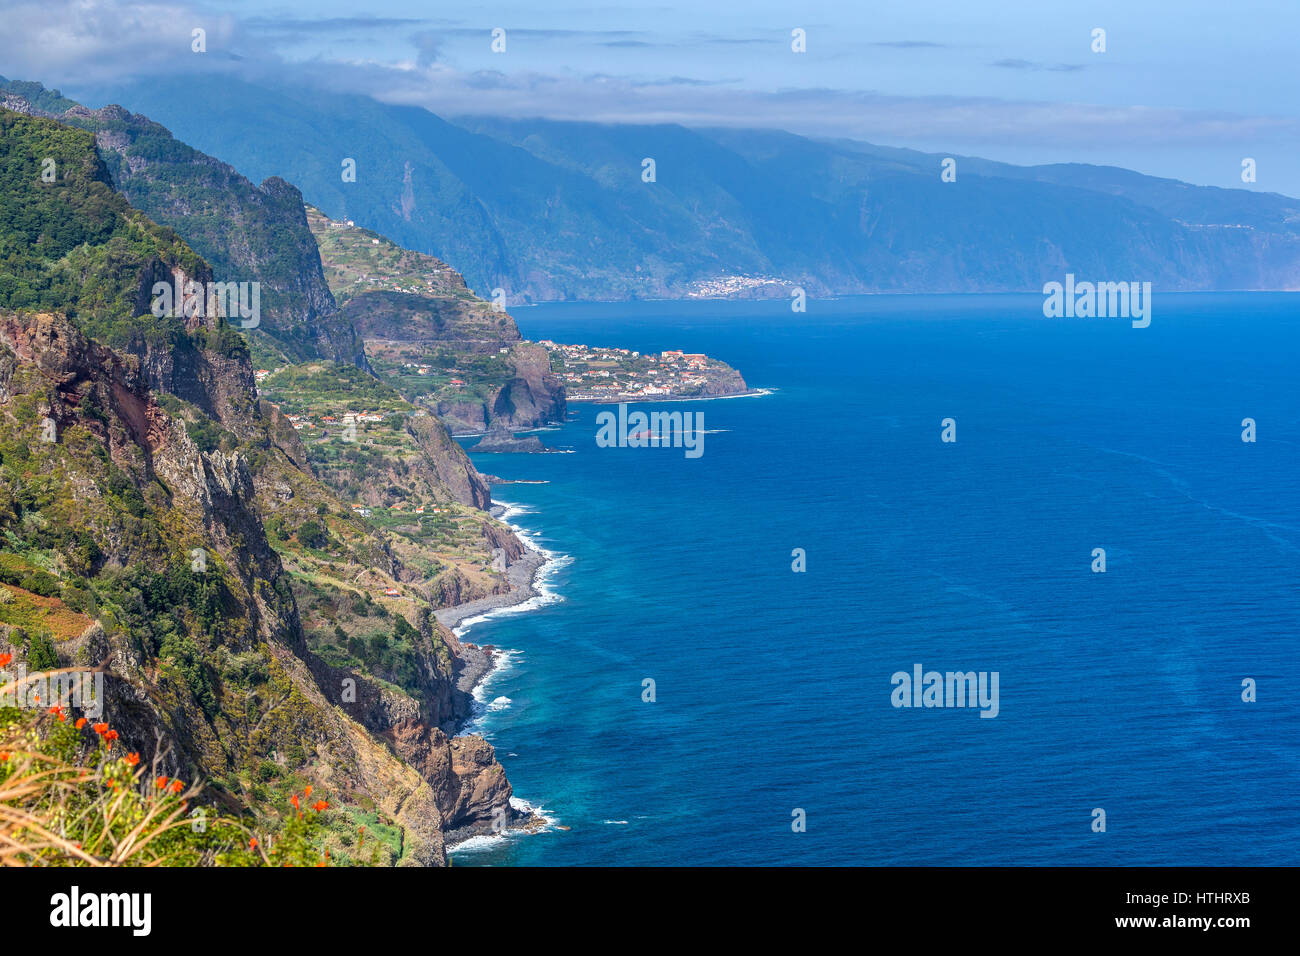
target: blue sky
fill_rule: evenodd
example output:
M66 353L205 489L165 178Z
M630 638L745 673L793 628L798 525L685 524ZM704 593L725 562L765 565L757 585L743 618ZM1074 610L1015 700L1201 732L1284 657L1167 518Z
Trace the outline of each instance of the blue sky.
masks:
M1241 188L1241 159L1257 160L1258 188L1300 196L1299 5L1292 0L1114 2L909 0L905 3L660 2L556 5L369 0L362 6L341 0L205 3L183 0L0 0L7 27L0 37L0 75L37 79L74 91L99 83L188 69L256 70L428 107L441 114L482 113L610 121L760 126L1025 163L1075 161L1113 164L1199 183ZM193 26L208 30L208 55L196 58L188 47ZM806 30L807 53L790 52L790 30ZM506 53L491 52L492 28L506 29ZM1092 52L1092 30L1106 30L1106 53Z

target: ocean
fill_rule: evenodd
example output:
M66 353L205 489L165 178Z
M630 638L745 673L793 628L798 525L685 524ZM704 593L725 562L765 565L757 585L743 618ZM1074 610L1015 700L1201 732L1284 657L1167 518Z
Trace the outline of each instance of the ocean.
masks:
M734 365L765 396L635 407L702 412L706 440L698 459L671 447L597 447L597 405L571 405L569 423L540 437L571 455L474 455L481 471L537 483L496 486L511 521L556 558L542 574L543 599L470 625L466 639L509 649L506 662L481 690L485 707L473 726L494 744L518 797L542 809L554 824L541 833L478 840L453 852L455 865L1174 865L1300 864L1300 593L1300 374L1300 296L1285 294L1156 294L1150 328L1119 319L1044 319L1041 295L860 297L812 302L798 315L783 301L548 305L512 311L527 339L706 353ZM997 717L973 707L894 707L894 673L922 671L998 673ZM952 418L957 441L941 441L942 420ZM1241 440L1245 418L1254 419L1257 441ZM1105 549L1106 572L1094 572L1095 549ZM806 571L793 571L794 549L803 549Z

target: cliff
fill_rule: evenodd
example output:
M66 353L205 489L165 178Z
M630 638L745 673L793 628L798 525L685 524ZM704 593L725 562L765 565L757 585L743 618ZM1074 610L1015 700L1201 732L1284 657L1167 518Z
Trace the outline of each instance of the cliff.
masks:
M46 117L92 133L111 184L135 207L157 223L175 229L208 264L219 281L260 283L261 309L258 326L249 330L255 348L269 349L294 361L320 357L367 367L362 343L347 317L340 313L323 275L316 245L308 225L301 192L281 178L271 176L258 187L227 165L176 140L165 127L114 105L93 111L42 89L38 84L0 83L5 107L27 114Z
M386 532L361 519L314 471L309 449L282 414L257 400L248 347L220 314L153 317L147 303L155 280L206 281L212 268L174 235L131 209L111 187L90 134L42 118L0 110L0 247L7 257L0 293L0 563L42 589L44 617L0 624L0 650L29 665L104 666L107 714L125 746L177 776L208 781L208 795L229 810L271 821L286 809L281 798L307 783L326 789L339 810L371 815L400 829L403 863L442 863L444 832L486 826L498 809L508 811L509 785L486 742L446 736L468 712L467 677L487 666L484 657L432 621L432 601L445 593L478 597L502 585L478 569L510 533L482 514L487 488L439 422L417 424L415 468L425 470L430 491L448 501L461 534L447 553L433 539ZM40 178L41 158L55 155L61 175L49 190Z
M457 434L478 433L492 426L522 429L564 420L566 404L564 384L552 373L546 350L522 340L513 317L472 294L459 272L434 257L406 249L377 232L329 218L311 208L307 216L319 247L325 275L344 313L364 340L376 371L410 399L431 408Z

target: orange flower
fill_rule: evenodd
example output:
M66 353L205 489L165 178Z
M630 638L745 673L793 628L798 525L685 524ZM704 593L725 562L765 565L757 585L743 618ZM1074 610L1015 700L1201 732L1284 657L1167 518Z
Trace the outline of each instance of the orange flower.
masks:
M258 841L256 838L252 838L249 842L250 849L256 849L258 846Z
M5 654L0 654L0 667L4 667L8 665L12 660L12 654L7 653Z
M182 792L184 788L182 783L178 778L171 783L171 789L173 793L178 794Z
M168 776L160 776L156 778L155 785L158 789L163 789L167 786L168 780Z
M328 808L329 804L323 800L319 800L313 805L313 809L320 812Z
M103 722L96 722L92 728L95 733L103 735L109 728L107 723Z
M299 798L297 794L294 794L291 798L290 802L296 811L299 809Z
M88 723L87 718L83 717L76 721L74 726L79 730L83 728Z
M136 753L131 753L125 758L128 764L133 767L139 764L140 758L138 752Z
M313 788L309 783L305 788L304 797L310 798Z
M10 758L10 753L7 751L0 751L0 762L7 762Z

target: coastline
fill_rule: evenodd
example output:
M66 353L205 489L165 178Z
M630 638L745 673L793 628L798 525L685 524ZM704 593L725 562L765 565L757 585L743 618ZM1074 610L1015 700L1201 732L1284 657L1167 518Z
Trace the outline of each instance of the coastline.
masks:
M521 528L506 522L525 547L523 555L506 569L507 591L434 612L436 620L449 629L461 644L463 668L457 679L457 688L475 701L470 712L457 722L452 736L479 732L477 723L494 708L484 691L494 676L509 667L513 652L490 645L477 645L461 639L470 627L496 613L513 609L526 610L529 602L549 597L541 588L539 578L546 568L554 566L559 556L535 546ZM509 833L536 833L548 828L556 822L544 809L516 795L510 797L511 818L504 832L495 832L478 823L445 832L446 854L493 847ZM493 501L488 512L502 522L512 506Z
M506 568L507 590L462 604L436 610L433 615L438 623L451 631L460 648L461 669L456 680L456 688L477 703L449 729L452 735L472 733L475 725L487 711L489 704L484 695L484 689L494 675L507 666L512 652L490 644L482 645L464 640L465 635L474 624L504 612L522 612L555 599L555 595L544 590L540 583L543 572L567 561L566 557L536 546L524 529L505 520L514 507L504 502L492 502L489 514L509 526L524 547L524 554Z
M483 617L494 611L514 607L540 596L537 586L538 575L551 559L547 554L520 536L525 549L524 555L507 567L506 574L508 589L502 593L490 595L462 604L436 610L433 614L439 623L452 630L458 639L474 618ZM490 513L499 520L506 512L506 506L493 502ZM511 526L518 537L520 530Z
M568 404L661 404L687 402L709 401L770 395L774 389L761 387L739 392L715 395L697 396L684 396L672 397L635 395L617 396L582 397L565 396Z

